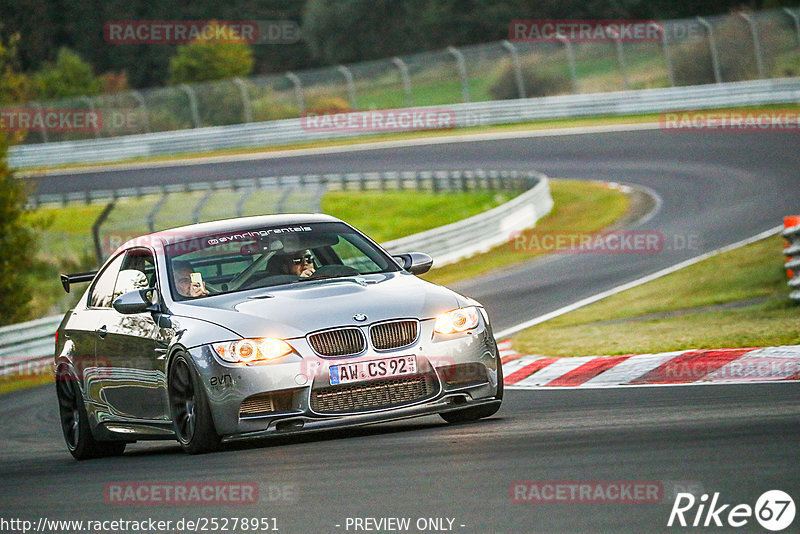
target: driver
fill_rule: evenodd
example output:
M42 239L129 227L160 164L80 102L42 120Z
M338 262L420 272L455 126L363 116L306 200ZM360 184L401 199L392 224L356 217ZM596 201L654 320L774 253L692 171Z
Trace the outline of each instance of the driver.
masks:
M278 266L281 273L306 278L314 274L315 268L313 258L309 250L295 252L294 254L277 255L275 259L280 262Z
M187 261L180 260L173 262L173 274L175 286L180 296L195 298L209 295L209 291L205 287L204 282L192 282L192 276L194 270L191 264Z

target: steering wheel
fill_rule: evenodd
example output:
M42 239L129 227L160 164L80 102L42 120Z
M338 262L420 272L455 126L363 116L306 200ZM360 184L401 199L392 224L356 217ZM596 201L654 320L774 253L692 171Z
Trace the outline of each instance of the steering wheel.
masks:
M361 274L358 270L350 266L333 264L331 265L326 265L322 266L318 269L310 276L307 279L311 280L320 278L331 277L352 276Z

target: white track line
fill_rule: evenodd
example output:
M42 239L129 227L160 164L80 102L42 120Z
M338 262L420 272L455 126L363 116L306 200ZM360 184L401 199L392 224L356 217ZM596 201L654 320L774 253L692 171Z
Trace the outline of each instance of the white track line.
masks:
M777 234L783 230L783 226L779 225L756 235L723 247L707 252L651 274L583 299L567 306L505 329L495 334L495 338L499 340L506 338L520 331L561 315L565 314L613 295L657 279L719 254L739 248Z

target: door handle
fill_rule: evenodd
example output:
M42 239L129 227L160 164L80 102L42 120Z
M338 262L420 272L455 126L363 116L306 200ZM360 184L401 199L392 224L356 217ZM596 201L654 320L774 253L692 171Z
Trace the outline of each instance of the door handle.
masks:
M95 333L101 338L105 338L108 332L107 329L108 328L104 325L98 329L95 330Z

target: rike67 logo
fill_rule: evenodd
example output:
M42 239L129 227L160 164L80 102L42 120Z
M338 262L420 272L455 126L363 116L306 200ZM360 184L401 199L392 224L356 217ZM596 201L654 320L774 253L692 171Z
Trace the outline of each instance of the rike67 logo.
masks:
M720 492L715 492L709 502L709 494L702 494L698 500L690 493L678 493L672 507L667 526L696 527L731 527L738 528L748 524L754 516L762 528L775 532L783 530L790 526L795 518L796 508L793 499L786 493L780 490L771 490L762 494L757 500L754 507L747 504L741 504L733 505L721 502Z

